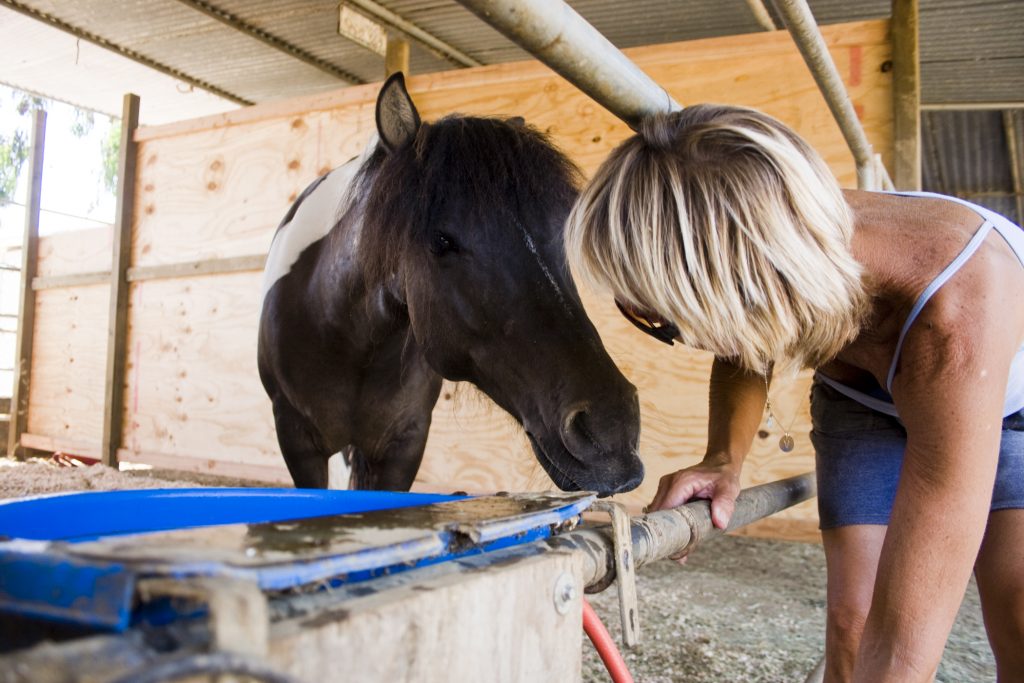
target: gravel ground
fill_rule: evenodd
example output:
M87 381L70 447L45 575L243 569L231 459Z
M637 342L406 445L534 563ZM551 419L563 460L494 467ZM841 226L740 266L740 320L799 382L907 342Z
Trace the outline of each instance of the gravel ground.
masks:
M728 536L712 540L692 554L686 565L665 561L639 570L637 587L641 619L641 642L636 650L624 654L635 680L647 683L715 683L734 680L750 683L801 683L823 654L825 613L825 558L820 545ZM971 581L935 681L946 683L971 683L995 680L994 662L983 627L976 585ZM613 588L588 598L616 641L621 643L616 592ZM584 645L584 681L589 683L609 680L592 645Z
M683 566L667 561L643 568L638 576L642 644L624 655L636 681L645 683L802 682L823 652L825 611L824 555L819 545L725 536L700 547ZM24 463L0 457L0 499L62 491L195 486L243 486L255 483L194 474L154 470L115 471L104 467L58 467L41 460ZM936 680L945 683L970 683L995 680L994 662L983 629L976 587L971 583L952 633ZM617 641L621 643L615 587L588 598ZM588 683L610 680L593 648L584 640L583 680Z

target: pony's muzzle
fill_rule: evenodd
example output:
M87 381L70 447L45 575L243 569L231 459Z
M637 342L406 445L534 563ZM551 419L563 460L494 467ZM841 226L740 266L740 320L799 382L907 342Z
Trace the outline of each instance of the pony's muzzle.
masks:
M634 489L642 482L644 474L643 464L637 455L638 415L633 411L606 417L602 416L588 405L582 403L566 412L561 424L560 435L566 451L572 457L573 480L583 488L597 491L604 496Z

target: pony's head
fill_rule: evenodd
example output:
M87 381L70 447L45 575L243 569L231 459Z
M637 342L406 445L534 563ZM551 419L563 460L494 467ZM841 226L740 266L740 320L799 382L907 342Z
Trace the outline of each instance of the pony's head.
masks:
M636 488L644 474L637 452L639 412L636 388L617 370L586 314L568 270L563 244L563 225L575 199L580 178L579 170L539 132L518 120L452 116L430 123L422 123L400 74L386 81L377 103L378 149L365 166L361 186L366 198L360 251L369 256L371 279L388 287L407 309L413 336L434 369L448 379L471 381L523 425L541 465L562 490L588 489L607 494Z

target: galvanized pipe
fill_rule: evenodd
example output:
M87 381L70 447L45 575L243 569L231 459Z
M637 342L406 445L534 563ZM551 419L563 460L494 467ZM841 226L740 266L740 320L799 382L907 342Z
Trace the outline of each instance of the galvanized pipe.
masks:
M635 129L644 116L681 109L681 105L566 3L562 0L457 0L462 4L515 43L522 47Z
M724 531L715 527L711 520L709 501L702 500L690 502L678 508L650 513L634 519L631 524L631 532L634 564L638 567L688 551L706 540L739 528L811 498L817 493L813 471L801 475L746 489L740 493L728 528ZM585 587L601 589L614 580L615 570L612 533L609 526L583 528L557 536L547 542L551 546L578 552L584 565L582 575Z
M853 155L857 166L858 187L862 189L877 190L885 184L883 177L887 176L885 168L875 164L875 157L837 69L806 0L775 0L775 6L792 36L836 120Z
M777 30L775 23L762 0L747 0L747 3L755 19L762 29L769 31L773 31Z

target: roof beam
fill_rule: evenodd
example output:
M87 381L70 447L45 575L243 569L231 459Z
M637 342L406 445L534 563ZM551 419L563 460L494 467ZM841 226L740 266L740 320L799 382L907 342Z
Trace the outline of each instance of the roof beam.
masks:
M303 49L248 22L233 14L202 0L178 0L183 4L235 30L259 41L272 48L334 77L351 84L362 84L366 81L352 73L338 67L329 61L322 59Z
M424 30L372 0L345 0L346 4L356 7L386 24L404 33L414 40L420 43L458 66L467 67L481 66L484 64L434 35Z
M96 34L71 24L55 16L24 4L16 0L0 0L0 5L11 9L108 50L186 83L243 106L254 104L253 102L208 82L150 58L136 51L116 43Z
M921 107L922 111L968 111L991 110L1007 110L1024 109L1024 101L1018 101L1016 102L955 102L933 103L922 103Z

